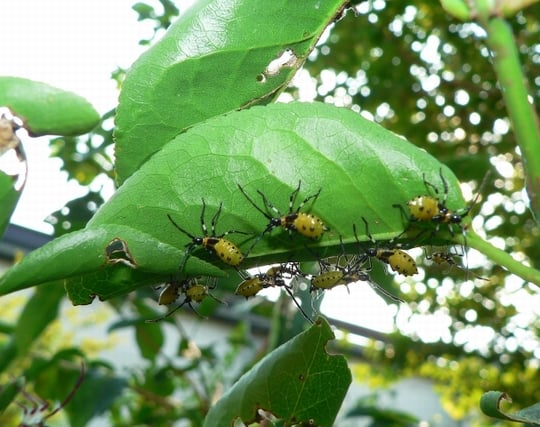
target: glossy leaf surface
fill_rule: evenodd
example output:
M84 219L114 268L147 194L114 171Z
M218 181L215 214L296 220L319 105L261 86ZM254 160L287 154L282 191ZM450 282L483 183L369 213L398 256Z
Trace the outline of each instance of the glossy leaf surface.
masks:
M98 212L84 230L63 236L30 255L0 279L0 294L60 278L67 278L73 302L84 303L94 294L107 298L127 292L152 280L162 281L175 272L183 255L182 248L192 240L175 228L167 218L167 214L195 237L202 237L200 218L203 198L206 202L206 225L211 233L211 219L223 202L221 215L216 225L217 236L232 229L247 232L252 236L232 234L226 236L245 252L269 221L249 204L238 188L239 183L260 204L257 188L285 215L288 211L290 193L302 182L295 207L306 197L322 189L320 196L313 206L307 205L302 208L320 217L330 229L318 242L277 228L260 241L242 267L262 265L266 262L285 262L298 257L313 259L313 254L305 249L305 243L317 248L311 251L339 254L341 250L339 236L353 248L358 248L352 232L352 223L361 224L362 215L368 220L376 240L387 240L402 232L405 224L402 213L391 204L404 204L417 195L428 193L422 176L441 189L440 169L449 185L448 206L453 209L465 207L455 176L430 155L392 133L350 111L323 104L292 103L257 107L218 117L192 128L169 143L124 184ZM202 248L197 248L189 259L184 272L189 275L215 275L226 265ZM116 236L127 242L138 267L134 269L119 264L105 269L105 246ZM139 282L131 276L138 273L147 275Z
M224 1L220 0L204 0L197 2L169 28L165 36L134 63L124 82L117 111L115 136L118 180L122 182L143 164L151 154L188 127L214 116L250 105L269 102L291 78L306 58L323 32L346 2L342 0L305 0L301 2L286 0L262 2L255 0ZM279 57L287 49L292 49L297 59L291 66L283 66L278 73L266 76L261 82L262 74L272 61Z
M5 294L36 285L63 279L73 304L90 304L95 296L105 299L124 294L141 286L151 284L161 280L166 280L168 276L177 272L179 260L182 255L182 251L165 243L158 241L151 236L129 227L116 225L89 228L64 235L26 256L21 262L10 269L0 280L0 294ZM118 237L126 241L137 267L131 268L122 263L108 264L105 250L110 241ZM219 269L193 257L190 261L195 271L212 272L213 275L220 275Z

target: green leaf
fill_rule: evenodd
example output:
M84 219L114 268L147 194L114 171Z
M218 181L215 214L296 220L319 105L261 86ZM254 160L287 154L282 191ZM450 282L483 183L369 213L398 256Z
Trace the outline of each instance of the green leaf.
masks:
M20 357L28 352L31 348L32 344L41 334L50 323L57 318L60 302L64 294L63 288L58 283L47 288L38 288L25 306L18 320L13 337L17 351L17 356Z
M161 326L156 323L151 324L138 322L135 326L135 337L142 357L150 361L154 361L158 355L164 343L165 339Z
M4 372L10 365L17 356L17 349L15 343L13 339L12 339L2 344L0 348L0 372Z
M156 278L156 274L167 276L176 272L183 252L140 231L121 225L107 225L73 232L60 237L26 256L21 262L10 269L0 279L0 296L5 294L36 285L66 278L66 286L74 304L89 304L95 296L99 296L102 300L126 293L140 286L156 282L164 277ZM114 238L120 238L125 241L134 260L136 268L131 268L121 263L111 265L107 263L106 248ZM189 269L198 275L197 271L216 275L220 275L220 269L191 257ZM71 288L74 282L79 284L74 291ZM120 286L123 282L127 289Z
M17 378L12 378L7 384L3 384L0 388L0 413L1 415L10 404L24 386L24 379L21 377Z
M427 153L394 134L346 109L318 103L291 103L257 107L220 116L192 128L169 143L124 184L89 223L89 228L112 223L126 223L176 247L182 247L190 240L174 228L165 216L168 212L178 224L195 235L201 235L200 217L202 196L207 204L206 221L210 228L210 219L223 201L223 210L216 228L217 235L232 229L259 234L269 221L251 206L238 189L238 183L258 202L257 188L283 213L288 213L289 196L301 180L302 184L297 203L323 188L311 211L322 219L331 228L317 246L332 246L334 253L339 253L339 235L343 236L346 243L354 244L352 224L362 225L361 215L369 221L372 233L377 240L387 240L404 231L404 223L400 210L392 207L393 202L404 204L417 195L428 193L422 176L442 190L440 168L449 184L448 206L453 209L465 207L457 180L451 171ZM246 267L260 265L265 261L286 261L293 251L304 251L304 244L313 242L277 229L260 242L245 263ZM252 242L231 233L227 237L247 250ZM198 251L195 255L204 255L205 251ZM363 234L363 225L358 229Z
M344 356L330 355L325 350L328 341L335 337L325 319L320 318L310 329L298 335L269 354L258 363L247 373L215 404L211 408L207 415L204 426L208 427L228 425L233 425L237 418L248 424L256 420L257 410L261 409L269 412L277 418L284 419L286 425L306 423L304 425L332 426L352 379Z
M120 377L115 377L110 371L96 365L88 368L81 386L76 392L71 402L67 405L65 409L69 417L69 425L73 427L82 427L87 426L92 418L109 410L113 402L126 391L127 383L127 379Z
M67 136L78 135L88 132L98 124L100 118L97 112L87 100L73 93L36 81L15 77L0 77L0 106L7 106L16 115L23 120L25 128L34 136L46 135L50 134Z
M6 174L0 170L0 237L2 236L9 223L9 221L19 199L21 192L16 190L14 186L14 177Z
M500 405L503 400L512 401L506 393L497 391L489 391L483 395L480 401L480 407L483 413L491 417L511 421L525 423L532 426L540 426L540 402L511 414L506 413L500 410Z
M171 26L165 36L134 63L123 84L116 119L116 169L118 182L122 182L167 142L190 126L214 116L257 103L266 103L275 97L305 60L323 32L346 2L342 0L306 0L299 2L279 0L261 2L257 0L227 1L205 0L197 2ZM269 76L261 83L260 77L270 63L282 54L285 49L292 49L299 60L292 66L283 68L279 74Z
M259 202L256 190L261 190L282 213L288 213L289 194L302 182L297 204L306 197L322 190L311 210L331 228L320 241L314 241L276 229L260 241L242 267L250 267L272 262L284 262L296 258L313 259L313 250L321 255L340 254L340 234L351 250L358 249L352 230L352 223L361 224L362 215L369 221L375 240L387 240L402 232L405 226L401 211L391 206L395 203L404 204L417 195L428 193L422 176L441 189L440 169L449 185L448 208L456 209L465 207L457 180L452 172L431 156L403 139L347 109L321 104L290 103L257 107L220 116L192 128L163 147L104 204L84 230L66 235L33 252L0 279L0 295L19 289L66 277L71 298L87 304L94 294L103 299L122 294L148 283L154 276L154 284L176 272L185 251L175 248L183 248L192 240L176 229L167 218L167 213L181 226L197 237L202 236L200 220L203 196L207 205L206 219L207 225L223 201L223 209L215 230L218 235L231 229L254 233L250 236L230 234L226 237L246 251L269 221L253 208L238 189L238 183ZM189 276L220 276L218 266L227 267L213 255L198 247L188 261L185 272ZM136 270L121 264L105 268L105 249L114 237L125 239L137 266ZM310 252L305 249L306 243L315 248ZM310 209L309 203L302 211Z
M468 5L466 1L462 0L441 0L441 5L445 10L448 13L454 17L463 21L467 21L471 19L471 12Z

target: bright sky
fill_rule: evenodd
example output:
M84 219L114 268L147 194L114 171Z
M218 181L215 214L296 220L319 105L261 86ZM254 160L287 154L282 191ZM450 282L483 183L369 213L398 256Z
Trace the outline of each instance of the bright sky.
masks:
M152 33L151 23L137 22L137 15L131 8L135 0L3 0L0 18L0 38L2 42L2 59L0 63L0 75L9 75L23 77L45 82L63 89L70 90L86 98L102 114L116 105L118 93L110 75L118 66L126 68L146 49L137 44L140 39L149 37ZM49 158L48 138L24 138L23 143L28 158L29 174L26 185L11 222L51 234L52 226L43 222L48 214L63 207L67 201L85 193L75 182L66 183L66 174L59 171L60 162Z

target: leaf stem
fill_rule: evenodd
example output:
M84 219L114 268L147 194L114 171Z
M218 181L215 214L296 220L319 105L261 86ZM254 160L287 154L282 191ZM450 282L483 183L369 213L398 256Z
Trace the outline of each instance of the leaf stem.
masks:
M473 231L470 228L467 234L467 245L479 251L495 263L505 268L510 272L520 277L526 281L534 284L540 287L540 271L530 267L515 259L508 253L494 246L489 242L485 240Z
M539 122L529 98L524 76L521 69L517 49L510 26L504 19L494 18L483 22L487 33L487 44L492 52L493 63L507 108L509 117L523 158L524 168L526 174L527 190L531 203L531 208L536 218L540 220L540 129Z

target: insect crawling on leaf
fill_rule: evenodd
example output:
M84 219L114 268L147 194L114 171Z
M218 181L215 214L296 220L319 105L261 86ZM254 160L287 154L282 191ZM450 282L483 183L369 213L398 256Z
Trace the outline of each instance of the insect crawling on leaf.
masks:
M285 263L279 265L270 267L266 272L248 276L242 275L243 280L238 286L235 292L236 295L244 296L247 299L254 296L262 290L271 287L279 287L286 291L302 314L309 322L314 323L301 306L294 295L292 286L285 281L291 279L300 273L299 267L297 263Z
M363 216L362 219L365 225L365 232L369 240L374 246L364 249L365 256L370 258L373 257L390 266L392 270L405 276L410 276L418 273L417 265L413 258L405 251L399 248L394 247L392 243L390 243L385 247L380 247L369 231L368 222ZM356 239L360 244L356 228L356 224L353 224L353 231Z
M444 268L446 267L446 273L448 273L451 269L456 268L465 272L466 275L468 276L470 272L468 267L463 267L456 262L456 257L463 257L463 253L454 253L449 251L445 252L441 251L433 251L429 254L424 247L425 258L433 263L438 265ZM473 273L476 278L480 280L489 281L489 279L485 278Z
M158 322L170 316L179 309L186 304L198 315L202 317L197 310L193 307L192 302L201 303L206 297L210 297L220 303L224 304L224 302L220 300L210 293L211 290L216 288L217 280L216 278L211 278L211 285L204 284L195 278L189 278L181 280L172 279L164 286L158 298L158 304L163 305L169 305L175 302L183 295L184 297L183 301L164 315L155 319L146 320L147 323L153 323Z
M290 194L289 201L289 208L287 214L281 213L267 198L260 190L257 190L262 199L264 205L264 209L260 208L245 191L242 186L238 184L239 189L253 207L268 219L268 224L246 253L249 254L254 247L263 237L267 233L280 226L291 234L295 232L312 239L319 239L328 229L320 218L310 213L299 211L311 200L313 205L316 201L322 189L320 189L314 194L306 198L294 210L294 204L302 183L299 181L297 188ZM271 215L268 211L272 212Z
M442 197L437 187L426 180L425 173L423 176L424 185L431 195L418 195L406 203L409 211L409 215L406 214L403 207L399 204L394 204L393 207L399 208L404 215L408 218L410 224L416 222L431 223L435 225L433 235L439 231L441 224L447 224L449 232L453 236L455 233L455 228L459 229L464 236L465 234L465 228L461 224L464 219L469 213L478 200L481 190L487 181L489 171L485 176L474 199L469 205L464 208L453 210L449 209L447 205L449 190L448 183L444 177L441 168L439 172L443 188Z
M340 235L340 242L342 250L340 255L329 260L319 260L320 273L311 277L311 292L328 290L340 285L345 285L348 290L348 285L360 281L368 282L372 288L383 296L395 302L404 302L401 299L393 295L371 280L369 273L372 267L369 257L363 254L354 254L352 255L346 254L344 244ZM365 267L366 262L369 264Z
M225 263L231 266L235 267L239 266L245 257L237 246L229 240L224 237L230 234L242 234L247 235L251 233L234 230L230 230L220 235L216 235L215 228L222 209L222 203L220 203L218 209L212 218L211 223L210 235L205 222L205 213L206 205L204 199L202 199L202 209L200 218L201 228L203 233L203 237L198 237L190 233L178 225L168 213L167 216L171 223L181 232L192 240L186 246L186 250L179 268L182 272L189 256L198 246L202 246L213 252Z

